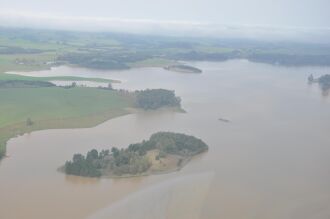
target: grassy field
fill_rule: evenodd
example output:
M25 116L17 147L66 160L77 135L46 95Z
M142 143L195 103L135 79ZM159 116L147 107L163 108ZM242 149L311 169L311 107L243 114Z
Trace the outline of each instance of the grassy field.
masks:
M86 81L104 83L118 83L121 81L108 79L100 78L81 77L73 76L63 76L43 77L35 77L25 76L13 74L1 74L0 72L0 80L16 80L35 81Z
M133 106L133 101L131 97L115 91L104 90L95 88L80 88L80 87L68 89L55 87L51 88L29 88L1 89L0 94L0 151L4 151L6 143L9 139L20 134L36 130L56 128L69 128L90 127L98 124L111 118L129 113L127 109ZM29 117L33 124L29 125L27 121Z
M0 73L3 73L9 71L27 71L40 70L49 69L51 66L45 63L49 62L53 62L55 60L56 54L53 52L44 52L46 53L28 54L0 54ZM18 64L21 62L26 62L23 64Z

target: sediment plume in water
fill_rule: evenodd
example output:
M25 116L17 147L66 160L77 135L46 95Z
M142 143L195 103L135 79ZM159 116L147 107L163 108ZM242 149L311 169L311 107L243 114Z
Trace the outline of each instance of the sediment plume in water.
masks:
M209 173L191 174L193 175L182 176L154 185L149 188L137 192L118 202L95 213L88 218L91 219L108 219L112 218L121 219L127 219L131 218L140 219L165 219L169 218L174 219L199 219L205 198L208 192L214 174L210 172Z

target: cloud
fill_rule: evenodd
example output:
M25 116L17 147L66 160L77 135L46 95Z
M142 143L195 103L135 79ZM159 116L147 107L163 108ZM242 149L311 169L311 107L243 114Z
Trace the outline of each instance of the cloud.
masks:
M118 32L124 32L138 34L145 34L190 37L234 38L254 39L265 40L288 40L330 43L330 28L275 27L240 25L223 25L198 22L176 21L165 21L141 19L127 19L104 17L62 16L52 16L48 14L21 12L7 10L0 12L0 26L17 27L40 28L68 30L87 31Z

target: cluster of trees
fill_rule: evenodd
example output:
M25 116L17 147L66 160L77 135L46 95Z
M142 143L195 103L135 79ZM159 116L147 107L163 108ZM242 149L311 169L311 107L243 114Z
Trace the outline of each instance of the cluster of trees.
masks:
M151 165L146 155L146 153L141 153L137 151L132 150L132 148L122 149L120 150L114 147L111 151L112 151L112 158L110 163L110 167L112 171L115 175L131 174L133 175L140 174L147 171Z
M156 159L164 158L168 154L175 154L184 157L192 156L206 151L208 147L203 141L193 136L183 134L168 132L159 132L152 135L149 140L140 143L130 144L126 149L120 149L113 147L109 153L109 150L104 150L99 153L97 150L93 149L87 153L86 157L80 154L74 154L72 161L67 161L64 167L64 169L67 174L93 177L99 177L103 174L111 173L118 176L126 174L134 175L141 174L147 171L152 165L147 156L147 152L151 150L158 150L159 154Z
M73 53L69 53L62 55L57 58L58 61L64 61L76 65L83 67L95 69L126 69L130 68L129 63L145 60L150 57L142 53L136 54L138 53L118 52L114 53L106 50L108 49L106 47L104 51L100 51L96 52L92 50L96 48L91 49L87 48L84 53L79 53L77 52Z
M202 70L195 67L179 64L181 65L172 65L164 67L164 69L169 70L177 71L181 72L198 73L202 73Z
M319 65L324 66L330 66L330 54L295 54L287 53L265 52L261 53L257 51L252 49L253 50L246 50L242 51L238 50L234 50L229 52L205 52L197 51L193 50L188 52L183 52L169 55L168 58L173 59L185 60L204 61L224 61L232 59L246 59L255 62L274 64L289 66Z
M50 82L44 81L37 81L19 80L4 80L0 81L0 88L29 88L46 87L52 87L56 86L56 85Z
M291 54L269 53L258 53L260 54L254 53L256 54L251 54L246 57L248 60L256 62L260 62L265 63L282 65L289 66L294 66L313 65L317 65L326 66L330 65L330 55L309 55Z
M148 90L136 91L136 106L140 108L142 108L146 110L152 110L157 109L163 107L180 107L181 105L181 100L179 97L175 96L175 92L173 91L168 90L164 89L146 89Z
M202 61L224 61L235 58L238 58L239 54L238 52L234 52L218 53L211 53L203 52L192 50L192 51L176 53L174 54L169 54L168 57L170 59L183 60Z
M80 154L75 154L73 157L72 161L67 161L65 164L64 169L67 174L74 175L82 176L95 177L99 177L102 175L101 170L107 165L107 161L105 158L109 156L109 150L104 150L99 153L95 148L87 153L86 158L84 155Z
M326 91L330 89L330 75L326 74L328 75L325 75L321 76L318 80L318 82L320 85L323 91Z
M208 150L208 146L200 139L196 138L196 137L179 133L165 132L159 132L152 135L149 140L149 144L154 145L155 148L167 154L174 154L182 156L193 156Z

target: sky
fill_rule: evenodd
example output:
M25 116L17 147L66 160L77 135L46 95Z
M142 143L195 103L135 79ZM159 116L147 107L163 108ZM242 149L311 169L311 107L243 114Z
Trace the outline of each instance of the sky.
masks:
M330 32L330 0L91 0L0 0L0 26L44 27L60 29L74 29L87 30L126 31L135 33L142 32L151 33L155 32L161 34L170 32L189 35L199 34L210 35L232 34L251 36L259 35L263 36L268 32L275 36L279 36L285 32L289 36L294 37L308 33L320 36Z

